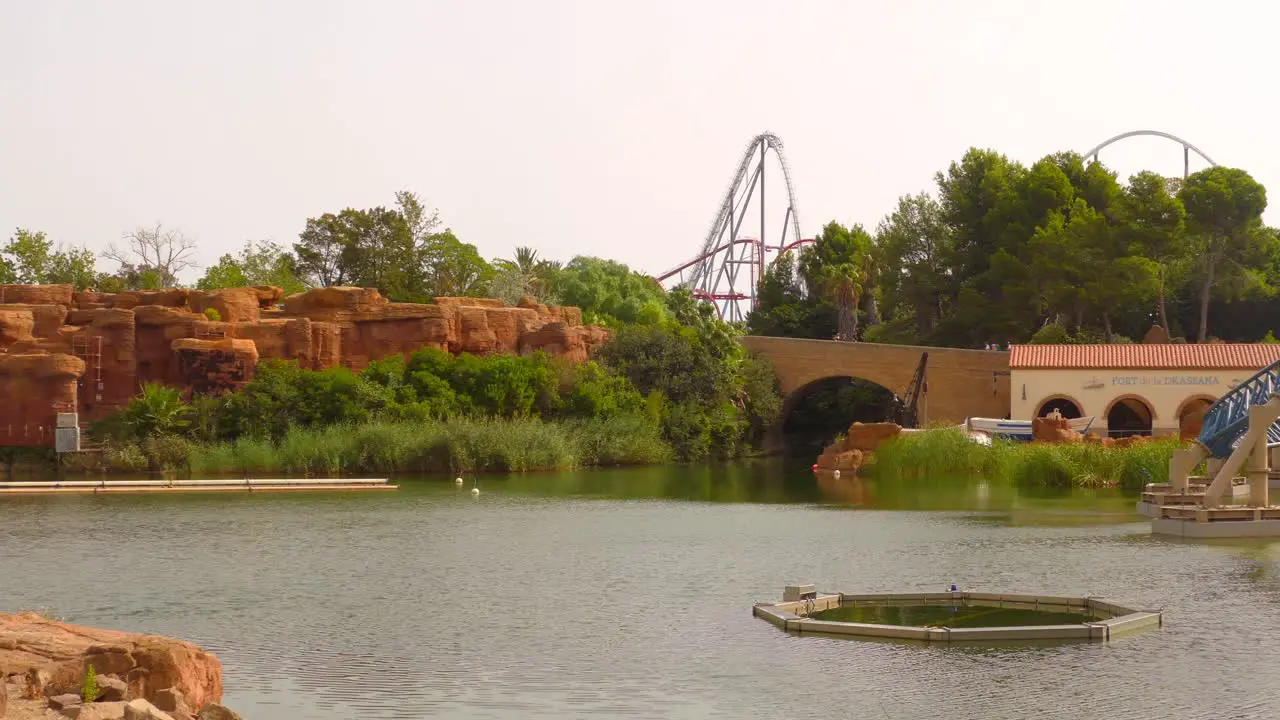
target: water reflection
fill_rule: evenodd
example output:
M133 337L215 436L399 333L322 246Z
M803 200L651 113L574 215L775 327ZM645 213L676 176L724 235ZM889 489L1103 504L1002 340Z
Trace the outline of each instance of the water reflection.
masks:
M491 491L539 496L677 500L724 503L812 503L851 508L963 512L995 512L1013 523L1131 522L1140 519L1134 508L1135 498L1110 489L1055 489L1031 488L977 479L940 477L882 482L872 477L815 475L801 462L775 459L727 465L687 466L674 473L670 468L638 468L486 477L481 482ZM435 483L426 479L408 484Z

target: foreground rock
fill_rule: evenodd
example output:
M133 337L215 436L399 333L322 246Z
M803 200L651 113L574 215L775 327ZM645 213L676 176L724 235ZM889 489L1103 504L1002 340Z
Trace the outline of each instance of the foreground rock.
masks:
M817 460L818 469L826 471L855 472L864 464L867 458L886 441L898 437L902 431L902 427L894 423L873 423L867 424L855 422L848 429L844 438L826 447Z
M84 677L91 664L100 678L112 676L121 680L107 679L99 686L108 688L109 697L123 689L121 701L142 698L151 703L172 701L176 692L189 707L201 708L221 701L223 691L220 662L215 656L190 643L170 638L91 628L54 621L34 613L0 614L0 676L21 676L28 680L27 696L41 695L53 698L65 695L78 699ZM114 703L100 702L86 705L77 717L96 717L107 709ZM114 717L123 717L124 702L120 702L120 714Z

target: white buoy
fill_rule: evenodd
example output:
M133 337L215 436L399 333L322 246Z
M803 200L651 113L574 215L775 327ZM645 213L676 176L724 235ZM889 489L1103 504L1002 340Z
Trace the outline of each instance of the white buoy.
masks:
M840 477L840 471L838 470L833 470L833 478L835 479L839 479Z
M460 486L464 484L464 481L462 477L457 477L455 480L455 485Z
M471 491L472 496L477 496L480 494L480 490L477 488L473 487Z
M470 493L474 496L477 496L481 493L477 486L478 480L479 479L473 478L473 487Z

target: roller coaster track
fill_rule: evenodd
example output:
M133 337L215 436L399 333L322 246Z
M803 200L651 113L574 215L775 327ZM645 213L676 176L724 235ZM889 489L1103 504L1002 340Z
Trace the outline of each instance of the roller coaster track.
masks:
M1280 361L1263 369L1228 392L1212 404L1206 412L1200 434L1197 439L1199 444L1207 450L1210 456L1219 458L1228 457L1248 429L1249 407L1265 404L1280 390ZM1280 444L1280 428L1273 424L1267 428L1268 444Z
M713 304L722 318L732 321L742 321L753 307L757 287L769 265L787 251L812 240L802 238L792 173L784 153L782 140L773 132L764 132L754 137L746 146L719 205L714 219L699 250L693 258L655 277L659 283L687 288L699 299ZM771 154L777 157L787 198L787 206L780 233L771 237L766 231L767 220L765 211L766 159ZM1184 158L1184 179L1190 174L1190 157L1193 152L1213 167L1217 163L1196 146L1173 134L1155 130L1134 130L1110 137L1082 154L1085 158L1097 161L1101 151L1113 144L1131 137L1152 136L1167 139L1182 146ZM748 205L755 199L760 207L759 232L755 238L744 235ZM1280 443L1280 430L1276 430L1275 442Z
M1169 133L1153 130L1136 130L1119 134L1104 141L1082 155L1086 158L1091 158L1096 162L1100 151L1110 145L1127 138L1139 136L1152 136L1168 139L1182 145L1184 157L1184 179L1190 175L1190 153L1194 152L1212 166L1218 165L1196 146L1181 138Z
M714 303L721 317L731 321L743 321L753 305L756 289L769 263L771 253L781 254L802 243L795 191L790 168L784 153L782 140L770 131L753 138L747 145L700 250L694 258L656 277L661 284L675 280L677 285L691 290L696 297ZM766 160L771 153L778 158L787 199L787 206L780 233L774 241L768 236L765 198ZM758 237L742 237L748 207L753 199L758 201L760 216Z

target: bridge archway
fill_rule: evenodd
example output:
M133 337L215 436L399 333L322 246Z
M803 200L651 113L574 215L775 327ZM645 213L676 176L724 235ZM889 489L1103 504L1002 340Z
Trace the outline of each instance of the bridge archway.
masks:
M900 399L892 390L870 380L850 375L834 375L811 381L788 395L784 402L780 416L781 440L788 450L809 452L826 446L855 422L871 423L892 420L895 408Z
M810 383L830 377L858 377L875 383L901 396L911 383L922 354L927 352L929 357L917 406L918 426L962 423L968 417L1006 418L1011 412L1009 352L821 340L755 336L745 336L740 341L755 355L773 363L784 399L784 407L793 394ZM779 423L770 434L769 445L775 449L781 444Z

